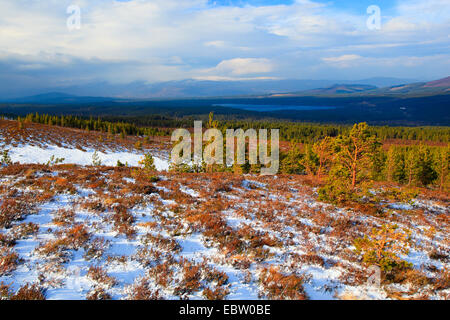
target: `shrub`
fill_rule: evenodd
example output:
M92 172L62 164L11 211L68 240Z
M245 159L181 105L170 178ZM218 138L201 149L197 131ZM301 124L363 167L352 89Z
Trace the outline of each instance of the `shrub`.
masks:
M450 270L447 268L443 268L445 269L441 270L437 278L434 282L435 282L434 285L435 290L445 290L450 288Z
M142 142L143 141L139 140L134 144L135 149L140 150L142 150Z
M3 282L1 282L0 285L0 300L10 300L13 295L13 293L11 289L11 285L8 285Z
M224 300L229 293L229 289L228 288L224 288L219 286L219 287L214 288L214 290L213 290L209 288L204 289L202 293L203 297L204 297L208 300Z
M419 193L417 189L409 188L404 188L400 189L396 188L388 188L383 192L382 196L396 201L405 202L409 202L417 197Z
M66 234L66 244L70 247L77 250L86 244L89 240L91 236L86 227L85 226L80 224L81 225L77 225L70 229L66 231L65 236Z
M205 266L206 271L204 277L206 281L215 283L215 284L219 286L223 286L227 284L229 280L229 278L227 274L223 272L221 272L213 268L210 268Z
M359 238L354 241L355 253L363 255L363 262L368 265L375 265L381 268L382 271L389 272L395 269L397 270L401 269L410 268L412 265L399 257L400 254L408 254L408 248L410 244L410 237L409 232L406 233L397 231L398 227L397 225L384 225L379 229L374 228L368 237Z
M15 295L11 297L11 300L45 300L45 291L36 284L30 285L31 284L26 284L18 290L18 291Z
M279 271L277 267L270 267L270 269L263 269L260 275L259 280L261 285L263 289L261 294L272 300L284 300L288 299L295 300L306 300L307 296L304 291L303 284L305 279L303 276L299 276L295 274L285 275Z
M94 238L93 240L88 242L84 247L85 252L83 257L87 260L96 259L101 259L103 256L105 252L110 245L110 241L103 238Z
M17 225L12 228L12 232L15 239L24 239L31 235L37 234L39 230L39 226L37 224L31 223L24 223Z
M13 221L21 220L25 214L29 212L29 208L25 202L10 198L4 198L0 207L0 227L5 228L9 228Z
M137 251L133 256L133 260L135 260L142 264L145 268L151 265L156 263L156 264L160 263L162 254L161 252L153 249L150 249L146 247L142 247L137 249Z
M187 261L183 261L183 267L182 271L183 277L179 284L175 290L175 294L181 296L195 292L199 291L202 287L201 278L201 270L200 266Z
M0 276L2 276L10 273L16 269L19 261L19 257L18 254L10 249L2 248L0 248Z
M432 280L426 276L426 274L421 271L413 269L403 269L405 270L401 270L393 275L391 275L389 280L391 280L391 278L394 283L406 283L410 284L414 287L417 288L422 289L426 286L432 283Z
M134 286L130 295L129 294L129 299L132 300L162 300L159 290L154 291L149 288L148 280L142 279L140 283Z
M149 233L147 234L146 234L142 241L142 243L146 245L150 244L150 243L163 250L163 251L167 251L176 253L180 252L182 248L176 240L171 238L166 238L162 236L159 234L155 236Z
M1 234L0 232L0 247L6 246L7 247L11 247L15 245L16 243L15 239L11 237L6 235L7 234Z
M71 208L70 210L64 209L58 209L60 210L56 211L55 216L52 221L55 225L63 226L67 226L73 224L75 220L75 213Z
M57 239L53 240L50 240L46 242L41 244L36 250L40 255L46 257L46 259L51 259L55 260L60 263L66 263L69 259L69 253L67 250L67 239Z
M101 267L99 267L91 266L88 271L87 276L93 280L94 281L107 287L107 288L111 288L117 284L117 280L113 277L109 276L105 270Z
M87 300L111 300L112 298L110 294L106 292L103 288L95 288L88 292L88 293L86 297Z
M442 252L436 249L434 249L428 254L430 259L437 260L441 260L439 261L445 262L449 259L449 255Z
M330 203L335 204L341 204L355 199L355 194L350 190L348 186L341 183L336 180L336 182L328 184L322 187L318 191L318 200L321 201Z
M170 266L167 262L159 264L158 264L154 267L151 268L148 273L150 277L152 277L156 283L164 288L166 288L169 286L173 279L173 275L174 273Z
M122 205L119 205L114 207L115 212L112 217L114 224L115 229L118 233L122 233L130 239L134 237L136 232L132 225L135 222L135 218L132 214L128 212L127 208Z
M320 256L316 254L304 254L306 255L301 255L298 259L306 264L318 265L323 267L324 265L325 267L325 262L323 258Z
M100 200L95 200L91 201L87 200L88 201L85 201L80 204L81 208L95 213L100 213L105 211L106 209L103 204Z
M131 184L130 188L134 193L148 195L157 193L158 191L154 186L147 182L143 182L141 183L137 183Z

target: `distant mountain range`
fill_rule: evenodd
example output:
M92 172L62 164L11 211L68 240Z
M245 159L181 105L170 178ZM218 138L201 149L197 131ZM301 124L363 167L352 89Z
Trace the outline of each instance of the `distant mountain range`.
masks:
M278 119L309 122L350 124L363 121L378 125L431 125L450 126L449 108L450 104L450 77L436 81L404 84L379 88L373 85L359 84L339 84L290 93L243 95L232 95L217 97L178 98L166 99L161 98L149 99L130 99L93 96L77 96L72 94L53 92L11 100L0 104L0 113L6 116L15 115L24 115L36 112L43 114L67 114L98 117L116 120L125 117L143 125L148 125L153 116L162 117L205 117L211 112L228 119Z
M423 82L407 84L394 86L377 90L377 92L381 93L410 94L412 93L417 94L424 94L431 93L429 94L440 93L450 93L450 77L445 78L429 82Z
M372 85L360 84L362 85L356 84L352 84L348 85L344 84L335 84L335 85L325 88L316 89L310 90L303 92L303 93L316 95L314 94L349 94L362 92L373 91L378 89L378 87Z
M47 104L54 104L65 103L69 104L74 103L76 104L106 102L119 100L115 98L101 97L78 96L57 92L50 92L47 93L8 100L7 102L10 102L24 104L30 103Z
M428 95L445 94L450 93L450 77L428 82L419 82L396 85L379 88L373 85L361 84L336 84L329 87L282 94L273 94L272 97L288 97L316 95L401 95Z
M43 98L39 93L62 93L67 95L85 97L108 97L130 99L188 98L199 97L242 96L297 92L316 89L332 87L336 84L347 85L361 84L380 88L381 87L393 86L416 82L416 80L409 79L387 78L371 78L354 81L334 80L261 80L229 81L189 80L172 81L156 83L136 82L124 84L114 84L106 82L98 82L81 85L61 87L55 87L36 90L32 91L24 89L23 94L19 95L20 99L12 99L8 98L8 100L22 100L29 103L27 99L23 100L22 96L29 98L37 94L38 101ZM0 87L0 100L7 100L1 97L8 97L8 93L1 93ZM61 97L65 100L70 99L70 97ZM51 94L55 98L59 97Z
M442 79L429 82L398 83L402 79L388 78L375 78L363 80L353 83L340 82L339 84L329 80L270 80L248 81L206 81L190 80L176 81L154 84L135 83L124 85L116 85L101 83L88 87L72 87L61 92L53 92L12 99L6 99L2 102L21 104L33 103L40 104L56 104L60 103L71 104L80 104L133 101L155 99L153 100L168 99L195 98L228 97L285 97L308 96L324 96L398 95L425 95L446 94L450 93L450 76ZM380 88L373 83L391 83L391 85Z

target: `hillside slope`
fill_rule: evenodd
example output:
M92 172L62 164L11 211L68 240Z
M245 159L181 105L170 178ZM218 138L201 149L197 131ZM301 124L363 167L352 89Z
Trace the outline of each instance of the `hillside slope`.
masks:
M379 211L364 207L338 207L317 201L317 191L308 178L296 175L278 176L236 175L230 173L194 174L159 172L146 173L138 168L105 166L56 165L51 164L4 164L0 169L0 280L2 298L11 298L22 288L48 299L343 299L405 299L412 298L449 299L449 218L450 198L445 194L428 191L409 202L396 197L380 198ZM393 272L378 286L368 279L373 271L354 250L355 240L369 235L384 224L398 226L398 230L410 234L410 249L398 258L410 263L412 268ZM27 144L44 149L48 145L60 145L70 150L102 147L97 133L35 125L19 128L14 121L1 121L2 149L9 149ZM136 138L105 142L104 152L133 151L131 146ZM380 197L389 186L373 186Z
M136 167L145 153L150 152L154 157L156 166L161 170L168 170L167 152L163 149L167 146L160 138L155 138L147 143L141 138L133 137L122 139L117 135L111 136L106 133L95 132L33 123L24 123L20 126L18 121L0 120L0 149L9 150L9 154L13 162L26 163L46 163L52 158L57 159L63 159L62 163L85 165L92 164L94 152L98 154L99 159L104 165L115 166L119 161ZM142 142L143 148L136 149L135 145L138 140Z

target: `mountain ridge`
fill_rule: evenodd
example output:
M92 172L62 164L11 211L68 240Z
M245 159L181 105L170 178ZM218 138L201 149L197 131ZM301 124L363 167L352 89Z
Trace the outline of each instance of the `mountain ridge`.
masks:
M219 92L212 90L210 95L206 95L208 91L207 87L220 84L224 85L230 82L224 82L189 80L175 81L176 84L184 83L185 87L196 86L200 83L205 84L202 93L196 96L170 95L174 87L165 88L163 84L159 84L155 91L167 93L148 98L136 98L99 95L100 96L70 94L66 92L51 91L46 93L5 100L1 102L23 104L23 103L40 104L81 104L109 102L139 101L154 100L181 99L191 99L239 97L280 97L315 96L362 96L366 95L370 96L395 95L431 95L446 94L450 93L450 77L444 78L427 82L417 82L384 87L380 88L374 85L359 83L335 83L328 86L321 86L305 90L286 92L280 92L276 91L269 93L251 93L245 94L246 90L251 91L244 88L240 94L229 94L233 88L224 88ZM310 86L321 82L321 80L315 80ZM268 80L267 85L273 83ZM296 80L302 82L307 80ZM240 85L240 82L233 85ZM145 85L141 90L145 90Z
M89 83L82 85L63 87L42 88L42 89L16 95L9 97L3 93L3 101L8 100L8 101L17 100L45 93L57 92L75 96L92 97L107 97L117 99L139 99L184 98L257 95L298 92L320 88L325 88L333 86L337 84L348 85L361 84L382 87L397 85L408 83L417 82L417 80L392 78L372 78L352 81L348 80L303 80L299 79L257 80L225 81L202 80L190 79L153 83L148 83L141 81L137 81L124 84L115 84L104 82Z

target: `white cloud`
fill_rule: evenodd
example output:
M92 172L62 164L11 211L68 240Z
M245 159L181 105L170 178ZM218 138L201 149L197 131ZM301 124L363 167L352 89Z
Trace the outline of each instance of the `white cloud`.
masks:
M215 41L211 41L207 42L204 44L206 47L210 47L223 48L227 45L226 44L224 41L217 40Z
M390 20L386 23L383 25L384 32L402 32L406 31L408 32L421 29L420 28L420 26L403 17L397 17Z
M423 60L406 59L424 68L415 68L415 73L434 63L436 59L425 59L449 49L449 16L450 4L448 0L399 0L393 17L383 17L382 29L376 32L368 30L365 23L366 11L359 15L332 9L328 5L310 0L299 0L290 5L233 7L229 6L211 6L207 0L138 0L123 2L108 0L89 1L85 0L62 1L58 0L0 1L0 53L0 60L20 63L21 67L13 69L17 72L47 72L52 74L52 81L96 78L111 81L131 81L135 80L160 81L199 77L215 79L232 79L268 77L293 78L336 78L324 66L340 69L355 68L370 60L369 66L380 75L393 75L385 61L408 56L407 52ZM66 7L73 3L80 5L82 29L70 32L66 26ZM413 71L411 65L407 66L399 61L403 69L397 69L397 76L405 76ZM94 71L80 67L84 64L92 67L92 62L99 67ZM71 73L54 73L58 67ZM75 65L82 70L74 72L69 66ZM441 68L440 74L450 70ZM357 78L358 69L353 71ZM434 66L425 70L435 70ZM24 59L33 61L24 63Z
M402 55L391 57L367 57L349 54L341 56L324 58L325 65L317 67L330 73L338 73L344 76L353 77L357 74L359 78L367 78L379 76L378 70L389 70L389 75L395 75L399 77L403 77L415 79L428 79L430 80L443 77L447 74L450 67L450 58L448 54L437 54L426 56ZM439 77L435 76L443 71Z
M361 58L361 56L353 54L348 54L346 55L339 56L337 57L333 57L323 58L324 61L333 63L338 62L336 63L342 62L346 62L356 60Z
M268 73L272 71L274 67L270 60L263 58L236 58L234 59L226 60L222 61L214 68L206 70L205 72L210 73L241 76L244 75L255 74Z

